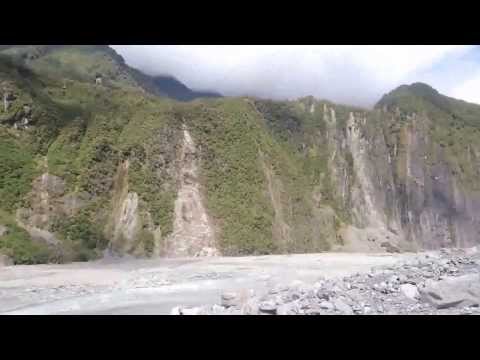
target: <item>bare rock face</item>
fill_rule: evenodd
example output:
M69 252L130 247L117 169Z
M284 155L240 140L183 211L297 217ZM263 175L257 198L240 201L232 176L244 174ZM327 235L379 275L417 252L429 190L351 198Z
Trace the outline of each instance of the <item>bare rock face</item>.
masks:
M22 211L23 218L22 222L26 223L28 226L41 229L47 229L56 216L62 213L62 197L65 193L65 182L60 178L45 172L44 174L34 180L32 190L30 197L30 208Z
M111 248L115 251L122 253L130 253L135 250L135 242L140 226L139 209L138 211L139 201L138 194L134 192L129 192L128 187L128 176L129 162L128 160L119 166L114 187L114 196L112 202L112 210L107 228L107 232L111 240Z
M114 183L114 188L112 202L112 208L105 229L106 236L110 239L110 250L117 254L123 255L128 254L136 256L154 255L157 256L161 253L159 248L162 241L162 235L160 227L155 227L150 213L142 207L141 199L137 193L129 190L128 175L130 164L129 159L119 165ZM151 245L152 249L147 250L147 245L141 236L146 234L153 242Z
M16 215L18 225L25 229L33 239L51 245L56 245L60 244L60 240L58 240L52 231L52 225L59 219L64 217L73 215L89 201L88 195L84 194L66 194L66 185L64 179L46 172L32 182L32 190L28 197L30 206L25 208L18 209Z
M52 175L47 172L34 180L31 193L29 195L29 202L30 206L27 208L19 209L19 216L21 222L33 227L45 230L49 230L51 225L60 217L75 215L77 211L89 203L91 197L86 193L66 193L66 185L64 180L58 176Z
M133 192L129 192L124 199L120 207L120 211L119 216L115 225L114 238L122 237L126 242L131 242L135 240L135 236L137 232L139 223L138 208L138 197L137 193Z
M431 250L447 247L469 247L475 245L480 227L480 193L462 182L457 170L461 162L461 158L451 159L445 147L433 141L429 132L436 122L426 115L406 114L399 110L381 115L388 127L379 126L372 113L350 112L343 126L339 127L335 106L324 105L323 116L326 126L326 142L330 156L328 166L334 189L334 200L351 214L351 222L341 229L346 251L412 251L424 249ZM476 144L469 144L470 153L468 157L472 165L480 153ZM378 234L375 241L367 241L373 231Z
M205 207L198 180L198 173L197 150L189 132L184 126L183 131L184 137L180 156L179 175L180 183L174 210L175 217L173 227L173 232L166 240L166 249L165 253L167 257L196 256L212 256L218 252L204 249L215 249L215 241L213 228Z

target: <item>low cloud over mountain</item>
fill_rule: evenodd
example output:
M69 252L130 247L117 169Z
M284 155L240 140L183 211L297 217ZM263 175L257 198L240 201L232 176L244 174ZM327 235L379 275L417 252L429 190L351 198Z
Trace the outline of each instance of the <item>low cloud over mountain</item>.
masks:
M170 46L156 45L135 46L129 45L112 46L126 59L127 63L153 75L171 74L193 89L205 89L217 91L225 95L250 95L275 99L296 98L309 95L338 102L370 107L385 93L400 84L421 81L430 84L445 94L480 104L480 52L477 46L313 46L307 46L213 45L176 45Z

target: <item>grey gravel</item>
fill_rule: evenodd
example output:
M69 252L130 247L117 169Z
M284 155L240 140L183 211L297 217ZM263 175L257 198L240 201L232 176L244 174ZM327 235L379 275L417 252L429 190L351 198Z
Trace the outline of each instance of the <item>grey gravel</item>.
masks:
M249 300L248 314L294 315L298 314L307 315L382 315L449 314L460 314L471 315L480 314L480 254L477 248L469 249L443 249L425 254L421 254L392 266L377 267L364 274L359 273L341 278L329 279L320 279L312 284L296 283L289 287L273 287L265 293L268 295L252 295ZM214 306L203 306L201 313L206 314L230 314L233 307ZM246 314L247 308L243 307L237 313ZM225 302L223 295L220 301Z

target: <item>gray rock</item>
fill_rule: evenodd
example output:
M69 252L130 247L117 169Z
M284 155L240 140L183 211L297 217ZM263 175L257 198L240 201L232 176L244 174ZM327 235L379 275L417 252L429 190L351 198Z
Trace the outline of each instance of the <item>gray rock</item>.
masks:
M278 287L276 288L270 289L268 293L268 294L273 295L275 295L279 293L279 291Z
M394 284L396 284L400 282L400 280L399 276L395 275L392 275L389 279L389 283Z
M320 315L322 314L321 309L317 308L319 307L314 307L312 308L306 309L305 312L306 315Z
M275 315L277 310L277 305L272 301L265 301L260 304L259 309L260 312L263 313Z
M404 284L400 285L400 291L408 298L412 300L417 300L420 296L419 292L416 286L411 284Z
M228 291L223 292L221 296L221 304L222 306L227 308L231 307L235 307L239 308L243 306L247 301L247 300L255 294L252 290L247 290L243 289L239 291L238 292Z
M323 309L331 310L335 309L335 306L330 302L326 301L322 301L319 305L320 308Z
M458 272L458 268L457 268L454 266L450 266L448 270L449 273L454 273Z
M300 309L299 309L297 304L294 302L290 302L292 303L283 304L278 307L276 311L276 314L279 315L294 315L298 313Z
M351 307L342 300L340 299L335 299L333 303L335 307L335 309L339 311L343 314L348 315L352 315L353 313L353 311Z
M476 306L480 305L480 274L470 274L438 281L427 280L423 287L419 289L422 301L430 304L438 309L443 309L455 307Z
M372 312L372 310L370 306L364 306L363 308L363 312L364 314L368 314Z
M259 305L258 301L254 298L250 298L252 299L248 299L241 309L242 314L249 315L254 315L258 314L259 310Z
M324 289L321 289L316 292L317 299L318 298L322 300L328 300L329 298L329 292Z

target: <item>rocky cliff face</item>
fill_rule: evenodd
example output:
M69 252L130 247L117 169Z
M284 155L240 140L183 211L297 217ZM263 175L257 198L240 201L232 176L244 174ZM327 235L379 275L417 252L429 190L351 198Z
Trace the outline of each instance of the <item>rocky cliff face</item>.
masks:
M477 181L480 169L480 107L445 97L423 84L403 86L384 97L374 110L359 109L310 98L294 101L276 102L245 98L225 98L179 103L145 92L121 61L107 51L63 47L53 52L47 50L21 64L0 58L0 94L4 102L0 116L0 227L5 230L0 237L0 251L18 263L28 262L84 260L101 256L105 250L138 256L175 256L234 255L329 251L397 251L471 246L479 242L480 187ZM54 77L50 65L57 62L64 64L60 76ZM94 81L99 65L106 80L100 85ZM87 61L96 64L93 75L88 73L89 67L75 67Z
M476 154L478 146L473 138L465 144L457 143L464 137L469 137L469 133L476 132L476 126L457 125L457 129L453 129L452 115L425 111L418 113L405 111L398 107L391 111L375 110L369 113L358 113L350 112L346 124L333 152L342 156L350 156L353 164L351 176L345 171L336 176L337 194L342 194L340 201L346 201L346 206L351 209L351 225L358 228L379 230L375 240L379 244L386 239L394 240L392 245L402 248L425 249L453 246L467 247L478 242L479 227L478 218L479 194L475 179L478 169ZM334 111L324 107L324 116L331 121ZM331 173L338 174L341 167L337 164ZM345 192L350 196L345 199Z

